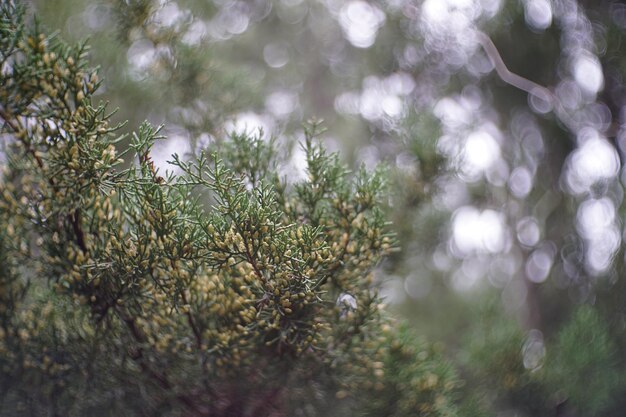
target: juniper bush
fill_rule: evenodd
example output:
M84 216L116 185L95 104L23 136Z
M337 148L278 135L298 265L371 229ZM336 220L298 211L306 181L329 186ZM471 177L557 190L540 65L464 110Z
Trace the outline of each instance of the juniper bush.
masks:
M151 148L159 138L159 129L143 123L131 136L122 135L104 104L96 104L93 95L102 81L87 62L87 44L72 46L27 20L25 9L10 0L0 4L0 56L2 72L0 107L3 163L0 195L0 415L151 415L272 416L360 413L374 416L455 415L453 392L457 384L454 373L434 351L406 334L385 310L373 281L373 270L394 247L394 239L382 210L385 170L349 172L336 154L328 154L315 138L323 131L318 123L309 124L305 130L306 180L293 184L278 175L279 153L274 143L254 134L232 134L225 142L194 155L173 155L170 163L177 173L161 171L151 159Z

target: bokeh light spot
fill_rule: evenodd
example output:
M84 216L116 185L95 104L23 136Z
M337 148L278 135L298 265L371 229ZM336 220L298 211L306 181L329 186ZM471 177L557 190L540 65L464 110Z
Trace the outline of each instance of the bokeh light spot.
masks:
M549 1L545 0L526 0L524 6L525 20L530 27L537 30L544 30L551 26L552 20L552 9Z
M354 46L360 48L368 48L374 44L379 28L384 24L385 18L384 12L374 5L361 1L351 1L341 8L339 18L339 22L344 33L348 41Z

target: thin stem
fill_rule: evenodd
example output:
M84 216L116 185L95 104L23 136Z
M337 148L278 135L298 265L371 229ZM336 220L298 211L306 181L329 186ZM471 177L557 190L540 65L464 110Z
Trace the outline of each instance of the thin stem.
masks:
M24 129L19 123L15 117L13 117L3 109L0 109L0 116L16 135L18 139L25 146L27 150L33 157L38 167L44 172L44 165L43 161L32 146L32 144L28 141L19 133L24 131ZM80 217L80 211L77 209L68 215L72 228L76 237L76 241L78 245L85 254L87 250L84 233L82 227ZM57 191L57 187L52 177L48 177L47 180L54 191Z
M497 48L489 36L482 32L476 31L478 40L481 45L494 66L497 74L504 82L541 99L550 102L552 105L557 99L549 89L517 74L510 71L504 62Z
M500 79L506 83L523 91L539 99L547 102L554 110L557 117L567 128L570 132L575 133L579 130L578 123L570 117L560 100L550 89L535 82L510 71L504 62L496 46L488 35L480 31L475 31L478 41L494 66L496 72Z
M27 151L31 153L40 169L44 169L43 161L39 155L37 155L36 151L26 139L17 133L24 131L24 129L19 123L16 118L13 117L3 109L0 109L0 116L5 122L13 131L16 135L18 139L26 147ZM55 187L55 184L52 178L48 178L48 181L51 186Z
M194 334L196 341L198 349L202 349L202 339L201 334L190 311L187 311L186 314L188 322ZM186 306L188 303L187 298L183 290L181 297Z

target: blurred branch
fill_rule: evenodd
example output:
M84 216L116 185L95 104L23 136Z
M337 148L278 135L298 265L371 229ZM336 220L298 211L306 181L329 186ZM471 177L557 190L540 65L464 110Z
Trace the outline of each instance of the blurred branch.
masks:
M557 117L571 133L575 134L580 128L579 124L571 118L556 95L550 89L510 71L504 62L497 48L489 36L483 32L477 30L476 33L478 41L494 66L497 74L502 81L527 93L543 101L547 102L554 111Z
M548 102L553 103L557 100L553 93L549 89L510 71L502 59L500 53L490 37L483 32L477 31L478 40L482 47L494 66L499 77L506 83Z

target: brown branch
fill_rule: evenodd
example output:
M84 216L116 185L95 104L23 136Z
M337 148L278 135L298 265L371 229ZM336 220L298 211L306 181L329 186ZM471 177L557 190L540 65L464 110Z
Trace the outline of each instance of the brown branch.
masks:
M188 322L194 334L196 341L198 349L202 349L202 337L198 327L197 326L190 311L187 311L186 314ZM188 306L188 302L185 294L183 290L182 295L182 299L186 306L187 304Z
M16 121L18 120L14 118L8 113L4 109L0 109L0 115L4 120L7 125L11 128L16 135L18 139L26 148L29 153L31 153L37 164L39 168L43 170L44 166L43 161L39 155L37 155L36 151L26 139L18 134L24 131L24 128ZM53 178L48 178L49 183L54 189L55 185Z
M190 311L187 311L185 314L187 318L189 324L195 337L198 349L202 349L202 338L201 333L195 322L192 315ZM181 299L185 305L190 305L185 294L184 291L181 291ZM172 269L176 269L176 265L174 259L170 259L170 264ZM152 278L154 278L151 273Z
M14 122L12 117L9 116L11 115L4 110L6 109L0 108L0 115L4 120L7 125L16 133L21 130L22 130L20 126Z
M129 353L130 358L140 366L141 370L156 381L161 388L168 391L174 388L165 374L159 373L150 367L144 360L143 350L142 346L138 346ZM115 308L121 319L127 326L134 339L140 344L146 343L147 339L137 326L134 319L119 309ZM203 416L208 415L208 410L206 410L189 396L184 394L176 394L176 398L190 410L192 410L195 416Z
M240 233L243 240L246 251L246 256L247 260L251 265L252 266L255 273L263 283L267 283L267 280L259 268L256 259L252 254L249 249L248 245L248 241L243 233Z
M73 213L68 216L71 222L74 233L76 236L76 240L78 245L85 254L87 250L85 240L84 233L82 229L81 222L80 212L77 208Z
M24 138L21 134L24 130L15 117L13 117L3 109L0 109L0 116L4 120L5 124L9 126L20 142L25 146L27 150L33 157L38 167L44 172L44 165L43 161L32 146L32 144ZM84 233L82 229L80 217L80 212L77 208L74 212L68 215L72 228L76 237L76 241L81 250L86 253L87 249L85 241ZM57 191L58 189L52 177L48 177L47 180L54 191Z
M283 387L279 386L270 391L254 409L251 414L253 416L267 416L271 415L272 409L277 409L278 407L277 402L281 400L280 396L281 397L283 393Z
M134 318L130 317L126 313L119 310L119 309L115 308L115 311L119 314L121 319L128 327L131 333L138 343L144 343L147 341L145 335L140 331L135 322Z
M336 262L331 268L329 268L326 274L316 282L312 288L312 290L316 290L327 282L331 275L333 274L343 266L345 266L343 259L347 253L347 249L349 245L351 237L350 228L348 227L345 231L348 235L346 242L341 249L341 253Z

